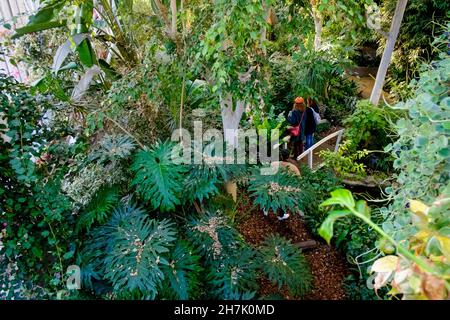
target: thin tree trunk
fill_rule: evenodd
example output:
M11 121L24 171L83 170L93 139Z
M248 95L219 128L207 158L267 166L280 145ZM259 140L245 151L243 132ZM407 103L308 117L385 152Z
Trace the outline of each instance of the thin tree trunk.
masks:
M238 144L237 135L237 130L245 108L245 101L236 101L236 106L237 107L233 108L233 100L232 95L228 93L224 98L223 96L220 102L223 127L224 131L224 139L227 144L237 149L237 142Z
M171 0L170 4L171 12L171 36L174 38L172 39L176 39L177 29L177 4L176 0Z
M240 100L236 101L236 105L233 111L233 100L232 95L228 93L225 97L222 97L220 101L222 118L223 127L224 133L224 139L227 145L232 147L235 149L238 145L238 139L237 132L239 125L241 119L245 108L245 102ZM226 192L230 194L235 202L237 201L237 186L236 182L232 181L226 181L225 186Z
M182 31L184 35L186 32L186 26L185 17L181 16L182 18L181 17ZM180 5L180 11L182 15L184 11L184 1L186 0L181 0Z
M384 83L388 68L390 64L392 55L399 32L404 13L407 5L407 0L398 0L395 12L386 45L380 65L377 74L376 80L371 94L370 101L373 105L378 105L381 96Z
M159 11L161 17L163 21L166 26L166 30L170 35L171 28L171 24L168 18L168 12L166 7L162 4L160 0L154 0L154 2Z
M322 40L321 41L322 29L323 29L321 16L316 7L316 4L314 0L310 0L312 16L314 21L315 32L314 45L314 50L317 51L320 49Z

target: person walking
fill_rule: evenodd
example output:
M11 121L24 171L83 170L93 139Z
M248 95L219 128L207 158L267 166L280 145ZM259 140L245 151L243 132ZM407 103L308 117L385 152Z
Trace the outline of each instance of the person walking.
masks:
M316 131L318 122L320 121L319 110L317 103L313 99L309 98L307 100L306 116L304 133L305 135L305 150L307 150L314 145L314 135Z
M289 133L290 137L290 141L293 147L294 151L294 160L303 152L303 141L305 130L305 113L306 108L304 99L301 97L297 97L294 101L294 105L287 118L287 121L289 125L287 129Z

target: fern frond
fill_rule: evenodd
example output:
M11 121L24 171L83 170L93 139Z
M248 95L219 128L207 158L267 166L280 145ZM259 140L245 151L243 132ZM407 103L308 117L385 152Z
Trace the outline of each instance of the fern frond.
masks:
M249 191L252 197L254 197L254 203L259 205L266 212L272 209L275 214L279 208L285 212L288 210L296 210L299 205L299 199L301 196L300 182L297 176L291 174L286 170L282 170L285 168L281 168L275 175L261 175L258 169L255 171L250 180Z
M158 221L148 218L142 209L132 205L116 208L109 222L103 226L99 227L92 232L92 239L89 244L87 250L96 261L92 263L102 275L104 279L110 281L116 294L129 294L134 297L138 295L152 299L157 295L157 290L164 278L163 267L169 265L166 256L175 239L176 232L171 222L167 220Z
M103 224L107 219L109 214L119 202L119 189L116 185L111 187L104 187L99 190L92 199L89 204L83 212L78 219L76 227L77 232L83 229L90 230L91 226L95 223Z
M286 285L290 292L296 296L302 296L311 288L312 278L308 263L298 248L297 248L289 241L278 235L270 235L265 241L259 251L259 264L270 280L280 287Z
M191 246L185 241L179 240L168 258L169 264L162 267L165 277L161 287L161 295L166 298L171 299L175 299L186 300L193 297L198 294L200 281L200 272L203 270L200 264L200 256L196 254Z
M169 211L174 209L176 205L180 205L180 199L183 188L184 175L186 171L185 166L174 163L171 158L172 146L169 142L161 143L160 142L148 150L139 151L131 167L135 174L135 176L131 184L136 188L137 193L141 195L145 200L150 202L153 209L159 209L162 211Z

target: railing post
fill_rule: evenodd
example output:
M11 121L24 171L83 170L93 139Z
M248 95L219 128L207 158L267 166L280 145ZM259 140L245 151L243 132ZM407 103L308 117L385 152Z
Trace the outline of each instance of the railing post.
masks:
M344 130L342 129L338 135L335 148L335 152L338 152L340 143L342 138L343 132Z
M313 169L313 149L311 148L309 149L308 158L308 164L311 170Z

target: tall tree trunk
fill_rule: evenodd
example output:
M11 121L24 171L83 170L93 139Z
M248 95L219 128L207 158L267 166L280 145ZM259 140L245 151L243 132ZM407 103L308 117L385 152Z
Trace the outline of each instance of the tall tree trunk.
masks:
M226 143L234 148L237 148L237 142L238 144L237 135L237 130L245 108L245 102L239 100L235 102L236 106L233 109L233 104L234 102L231 94L227 93L225 97L222 97L220 102L221 108L222 121L224 132L224 139Z
M234 150L238 145L238 139L237 132L239 125L241 119L245 108L245 102L239 100L235 102L236 104L234 109L233 104L234 102L231 94L227 93L225 96L220 99L220 103L221 109L222 119L224 134L224 140L228 146L231 146ZM237 201L237 186L236 182L230 181L225 182L225 189L232 197L235 202Z
M398 0L395 12L391 26L386 45L380 65L377 74L376 80L372 92L370 99L370 102L375 105L378 105L381 96L384 83L388 68L389 67L392 55L399 32L404 13L407 5L407 0Z

